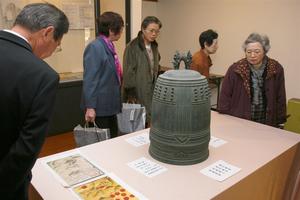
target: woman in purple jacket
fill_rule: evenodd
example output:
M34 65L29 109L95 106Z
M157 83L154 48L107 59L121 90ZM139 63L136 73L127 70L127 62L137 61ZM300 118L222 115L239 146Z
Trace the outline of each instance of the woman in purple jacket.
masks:
M265 124L277 127L286 121L286 96L285 87L284 70L280 63L275 60L270 58L266 55L270 47L270 45L268 37L255 33L251 33L244 43L243 47L246 57L231 65L228 70L223 81L218 108L219 112Z

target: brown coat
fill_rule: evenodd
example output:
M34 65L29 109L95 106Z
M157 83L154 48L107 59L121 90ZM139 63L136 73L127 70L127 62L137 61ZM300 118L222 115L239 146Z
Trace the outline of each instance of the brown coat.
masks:
M128 99L128 97L135 97L137 100L137 102L145 106L147 114L147 122L150 122L151 117L151 113L152 99L154 87L160 68L159 64L160 56L158 49L158 45L156 41L152 42L151 46L154 58L154 63L153 72L152 74L151 66L148 54L142 36L142 32L140 31L137 37L130 42L127 46L124 53L123 64L123 100L125 103Z
M251 102L252 92L250 71L250 67L247 60L244 58L230 66L227 72L223 81L222 86L218 107L218 112L250 120L251 118ZM264 91L266 111L266 124L273 126L279 126L277 125L286 122L286 96L285 87L284 70L282 66L275 60L267 57L267 65L264 74Z
M190 69L197 71L202 75L206 76L208 79L209 73L209 69L212 65L212 62L210 56L209 56L201 49L192 56L192 61Z

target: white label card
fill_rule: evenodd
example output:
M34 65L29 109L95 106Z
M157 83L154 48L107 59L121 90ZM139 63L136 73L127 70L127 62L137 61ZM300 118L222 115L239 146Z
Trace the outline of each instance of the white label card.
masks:
M153 177L157 175L163 173L161 172L167 171L167 168L151 161L143 157L141 158L136 160L129 163L128 162L128 166L139 172L148 177Z
M228 178L232 176L241 170L242 169L229 164L222 160L219 160L213 164L201 170L200 172L205 175L216 180L221 182Z
M228 142L224 140L213 136L212 135L209 143L209 145L215 148L219 147Z
M126 139L127 142L136 147L137 147L150 143L149 137L149 133L142 133L144 134L140 134Z

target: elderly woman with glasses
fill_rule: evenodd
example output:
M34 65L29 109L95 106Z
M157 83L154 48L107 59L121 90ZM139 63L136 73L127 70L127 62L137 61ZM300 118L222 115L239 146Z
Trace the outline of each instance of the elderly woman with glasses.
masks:
M158 49L158 45L156 41L161 28L162 24L159 19L153 16L147 16L143 21L141 25L141 29L138 34L138 36L130 42L126 48L124 53L123 64L123 69L124 73L123 76L124 80L123 85L124 92L123 99L126 102L134 102L142 104L146 109L147 114L146 119L147 124L150 124L151 115L151 111L152 97L155 83L158 75L159 69L159 65L160 55Z
M255 33L251 33L242 46L245 52L245 57L230 66L223 81L219 103L218 110L221 113L227 114L276 127L286 121L286 96L285 87L284 70L280 63L275 60L270 58L266 55L270 48L270 45L268 37Z

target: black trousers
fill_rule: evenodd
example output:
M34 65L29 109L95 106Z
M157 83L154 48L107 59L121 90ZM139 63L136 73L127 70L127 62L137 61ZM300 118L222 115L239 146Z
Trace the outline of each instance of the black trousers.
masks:
M112 138L116 137L118 136L118 132L117 117L116 115L112 115L114 116L109 116L101 117L97 116L95 119L95 121L98 127L101 128L109 128L110 130L111 139Z
M32 176L30 171L30 173L25 179L23 183L21 183L17 190L12 192L9 188L6 191L3 186L2 188L1 186L0 192L1 196L0 199L7 200L27 200L29 199L28 192L31 179ZM13 174L9 175L6 177L9 178L9 176L13 176ZM5 184L5 179L1 181L3 181L3 184ZM2 184L1 185L2 187Z

